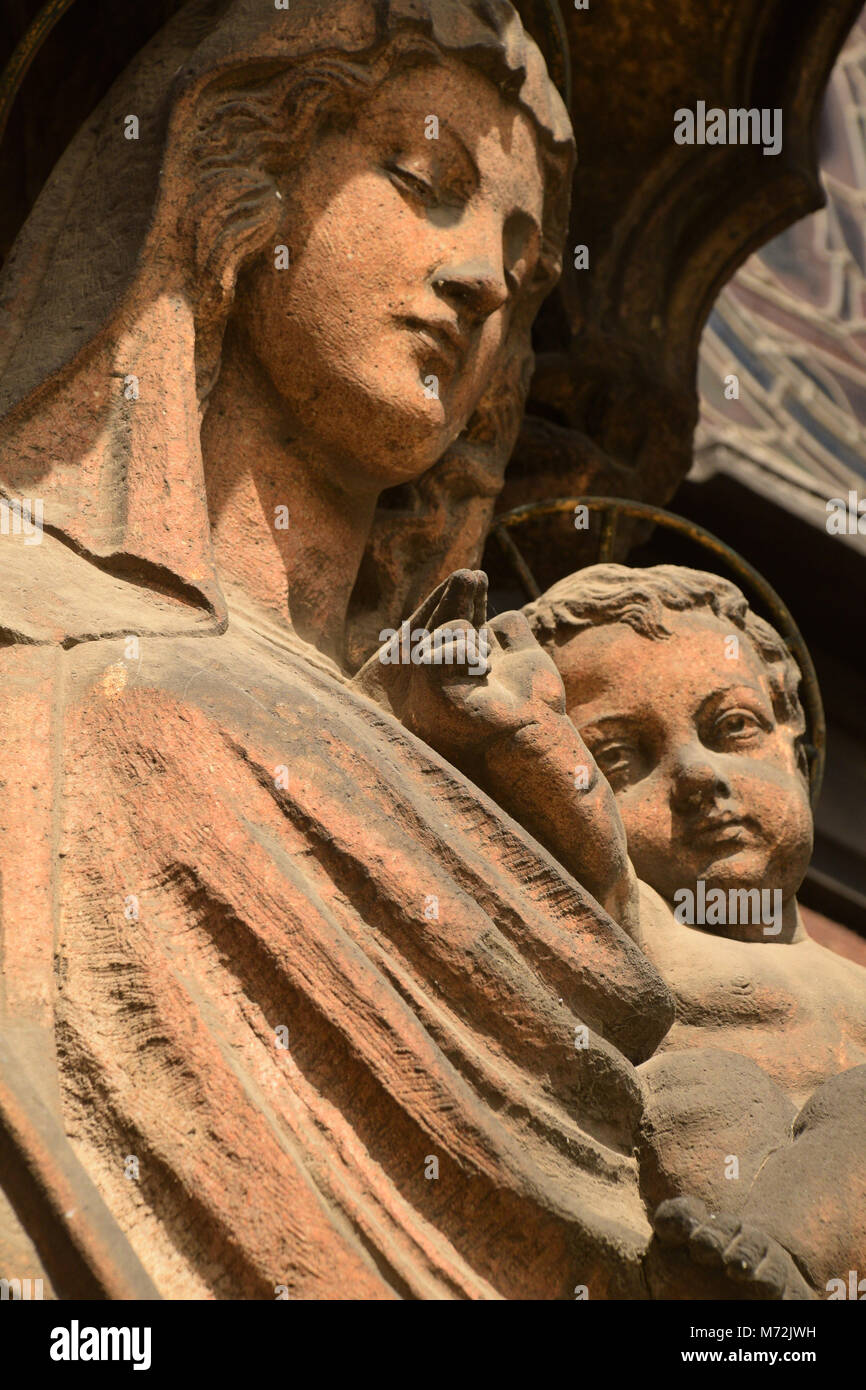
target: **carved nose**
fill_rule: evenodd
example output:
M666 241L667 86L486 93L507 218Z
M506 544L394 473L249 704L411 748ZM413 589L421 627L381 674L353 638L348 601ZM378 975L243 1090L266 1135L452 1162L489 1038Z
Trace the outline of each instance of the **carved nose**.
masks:
M433 289L461 316L465 316L476 326L498 310L508 300L509 292L503 273L498 273L488 264L475 263L462 266L451 266L440 269L433 279Z
M680 814L686 814L699 810L717 798L728 796L730 792L727 782L714 765L704 755L681 756L674 769L671 790L671 803L673 810Z

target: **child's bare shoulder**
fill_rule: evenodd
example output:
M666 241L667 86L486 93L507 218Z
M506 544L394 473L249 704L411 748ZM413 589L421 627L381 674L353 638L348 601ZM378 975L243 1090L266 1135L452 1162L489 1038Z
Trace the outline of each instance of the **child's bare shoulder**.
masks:
M836 983L843 988L846 994L851 991L860 993L866 1006L866 967L826 947L804 932L803 939L796 943L799 961L818 977Z
M808 1019L826 1019L832 1014L844 1031L866 1045L866 968L831 951L803 933L795 942L743 942L678 923L669 905L649 885L639 883L640 918L638 943L673 989L680 1003L682 1016L709 1017L714 1006L724 1018L733 1008L741 1020L802 1024Z

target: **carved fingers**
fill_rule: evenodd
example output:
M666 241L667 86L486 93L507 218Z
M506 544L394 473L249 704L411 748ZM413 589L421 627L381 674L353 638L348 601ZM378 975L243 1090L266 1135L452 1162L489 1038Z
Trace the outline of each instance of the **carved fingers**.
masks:
M488 582L485 572L462 569L453 573L432 591L408 621L413 631L424 629L433 632L436 628L462 620L480 630L486 623Z

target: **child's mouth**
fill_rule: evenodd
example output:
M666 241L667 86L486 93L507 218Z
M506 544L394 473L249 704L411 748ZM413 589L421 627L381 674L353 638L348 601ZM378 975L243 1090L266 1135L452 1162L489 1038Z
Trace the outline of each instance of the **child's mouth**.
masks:
M740 843L748 839L750 832L750 823L748 819L725 813L721 815L710 815L702 817L691 828L690 837L702 844Z

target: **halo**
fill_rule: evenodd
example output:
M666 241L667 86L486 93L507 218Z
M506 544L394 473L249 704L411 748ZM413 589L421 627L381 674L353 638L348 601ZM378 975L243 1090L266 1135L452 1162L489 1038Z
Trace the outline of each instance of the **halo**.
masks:
M600 546L596 563L609 563L613 556L619 515L650 521L664 528L684 535L725 563L742 586L765 606L801 673L801 692L806 722L805 749L809 765L810 797L813 810L817 803L823 780L826 755L826 723L818 678L806 644L787 606L765 578L731 547L708 530L681 516L649 504L628 499L586 496L545 500L520 507L496 517L491 530L530 600L540 596L541 590L511 534L526 522L542 517L573 512L578 505L602 514Z
M48 0L25 32L0 76L0 143L3 138L11 109L22 82L37 53L58 21L71 6L75 0Z
M559 90L570 115L572 111L573 77L571 55L566 26L559 0L529 0L512 0L528 30L527 13L531 16L543 33L535 36L544 56L550 77Z

